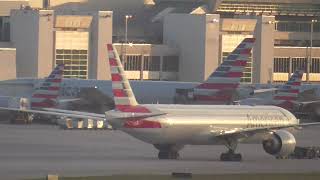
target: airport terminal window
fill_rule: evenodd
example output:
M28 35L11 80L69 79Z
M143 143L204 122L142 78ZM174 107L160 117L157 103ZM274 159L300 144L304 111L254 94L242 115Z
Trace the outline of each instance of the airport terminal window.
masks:
M0 17L0 41L2 41L2 37L4 33L3 30L3 19L2 18L4 17Z
M312 58L312 60L310 66L310 73L320 73L320 57L316 57L318 58Z
M148 71L160 71L160 56L144 56L143 70Z
M290 72L290 58L288 57L275 57L274 60L274 72L279 73L286 73Z
M162 69L163 72L178 72L179 70L179 57L177 56L163 56L163 60Z
M316 23L314 23L313 28L314 32L320 32L320 23L318 22Z
M126 61L124 63L124 70L129 71L140 71L141 69L141 56L139 55L126 55Z
M58 54L63 54L63 50L57 49L56 52Z
M217 12L222 13L222 12L231 14L232 13L239 14L243 14L247 15L251 13L264 13L272 15L287 14L298 14L296 13L310 14L314 15L318 13L319 11L319 6L317 6L311 3L280 3L275 1L271 1L271 0L263 2L257 1L249 3L245 1L241 2L233 0L224 0L219 6L217 10Z
M65 64L65 69L63 74L64 78L78 78L87 79L88 77L88 67L87 69L88 63L88 50L65 49L56 49L56 64Z
M10 41L10 22L9 17L5 16L1 17L0 18L0 41Z
M278 22L275 27L275 30L285 32L310 32L311 28L311 22L306 21L304 22ZM318 22L313 24L313 31L316 32L320 32L320 22L319 24Z
M292 72L296 71L298 69L303 69L306 73L307 69L307 58L301 57L296 57L292 58Z

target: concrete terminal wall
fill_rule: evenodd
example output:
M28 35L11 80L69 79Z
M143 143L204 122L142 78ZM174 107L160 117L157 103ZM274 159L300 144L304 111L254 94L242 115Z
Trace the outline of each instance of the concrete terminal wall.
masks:
M14 48L0 48L0 64L1 62L0 71L0 80L5 80L12 79L16 78L16 49Z
M207 78L218 65L219 49L219 15L214 14L206 15L177 14L176 14L170 14L165 16L164 23L164 43L169 46L176 47L180 50L179 71L179 81L202 81Z
M17 63L16 69L17 73L17 77L37 77L39 78L47 76L51 71L53 67L53 23L54 19L52 10L41 10L37 11L31 10L12 10L10 19L11 23L11 31L10 33L12 42L14 46L17 50L17 55L16 59Z

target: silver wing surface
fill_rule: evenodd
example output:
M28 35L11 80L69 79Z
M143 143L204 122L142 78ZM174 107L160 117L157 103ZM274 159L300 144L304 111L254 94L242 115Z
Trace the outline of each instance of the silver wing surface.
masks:
M107 117L103 114L90 113L77 111L61 110L56 109L48 110L38 110L26 109L12 108L0 107L0 110L16 111L21 112L34 113L39 114L50 115L59 116L63 116L77 118L82 118L99 120L104 119Z

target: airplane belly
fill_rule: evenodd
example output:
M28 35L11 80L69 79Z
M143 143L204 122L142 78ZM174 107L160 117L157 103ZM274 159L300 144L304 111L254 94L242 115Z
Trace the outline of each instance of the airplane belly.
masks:
M182 126L176 126L173 125L169 126L164 130L165 132L165 137L168 142L178 144L195 144L192 142L204 142L202 143L208 144L209 137L207 132L207 127L205 126L190 126L186 125Z
M144 142L151 144L166 144L168 143L167 139L163 136L164 134L164 130L163 128L155 129L150 128L136 129L123 128L121 130L138 139Z
M168 142L173 143L181 144L200 145L209 145L222 144L221 139L215 138L216 132L222 130L226 131L231 130L235 128L245 127L246 123L246 117L241 117L231 118L233 117L207 116L196 115L194 116L169 116L166 121L166 128L164 128L164 136Z

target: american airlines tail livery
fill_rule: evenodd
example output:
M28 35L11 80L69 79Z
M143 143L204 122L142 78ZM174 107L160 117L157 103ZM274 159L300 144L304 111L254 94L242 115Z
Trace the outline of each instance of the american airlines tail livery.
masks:
M304 71L302 70L296 70L292 76L290 78L286 84L280 87L275 95L273 95L273 97L274 105L285 108L285 109L289 110L293 110L294 106L294 102L297 102L299 93L300 93L300 90L302 78Z
M109 57L108 61L110 66L112 81L112 88L115 104L115 109L104 113L106 115L71 111L56 112L52 111L28 110L19 110L37 113L68 116L71 117L99 119L104 116L114 129L122 131L140 140L153 145L159 151L158 156L159 159L175 159L179 158L179 151L186 145L225 145L229 151L222 153L220 159L223 161L238 161L242 160L241 154L235 152L239 143L261 143L265 152L274 156L280 157L288 155L294 151L296 143L295 136L286 128L292 128L306 126L320 125L320 123L308 123L300 124L293 114L283 108L274 106L252 106L230 105L188 105L156 104L139 104L136 100L128 80L125 77L123 68L121 64L119 56L112 44L108 44L107 47ZM9 108L0 108L7 109L17 111L17 109Z
M64 66L65 65L61 64L55 67L55 68L47 78L45 78L44 82L41 83L39 87L36 88L32 95L30 104L31 108L52 108L57 106L60 87L61 85Z
M237 100L246 98L252 95L259 94L269 93L271 91L275 91L275 88L261 89L255 90L249 87L240 87L240 82L245 70L248 61L251 56L251 52L255 42L255 38L245 38L230 54L218 67L208 78L207 80L193 88L187 89L177 89L174 99L176 104L232 104Z
M52 108L57 106L60 87L61 87L62 75L64 69L64 65L62 63L61 65L57 65L47 78L44 79L44 81L37 85L35 89L33 90L31 95L27 96L2 96L0 97L1 101L2 101L1 106L15 107L18 107L26 109L35 108L33 109L46 108Z
M237 47L209 77L205 82L201 84L194 88L194 100L199 101L204 101L213 103L218 104L224 104L232 102L234 94L236 93L236 89L239 87L240 81L248 61L251 55L251 51L255 41L255 38L245 38Z
M292 75L287 83L281 86L277 89L277 93L273 94L270 98L249 98L241 100L238 102L242 105L275 105L281 107L282 107L288 110L292 110L295 101L297 101L298 95L300 91L301 81L304 71L300 70L296 70Z
M64 64L61 64L56 66L49 76L45 78L44 82L40 83L38 87L35 88L31 96L32 97L12 97L8 96L4 97L1 97L2 101L4 98L7 103L3 103L2 105L10 108L29 109L35 109L54 108L61 107L63 100L58 100L60 87L61 87L62 76L64 68ZM27 123L30 123L34 118L33 114L27 113L20 113L18 112L8 117L12 123L18 120L23 120Z
M313 113L307 108L317 108L317 106L320 102L319 100L313 101L299 101L298 98L300 91L302 78L304 71L302 70L296 70L289 79L287 83L281 86L277 89L277 93L273 94L274 95L269 98L250 98L244 99L239 101L239 104L244 105L273 105L281 107L293 112L300 114L305 112L308 113Z

